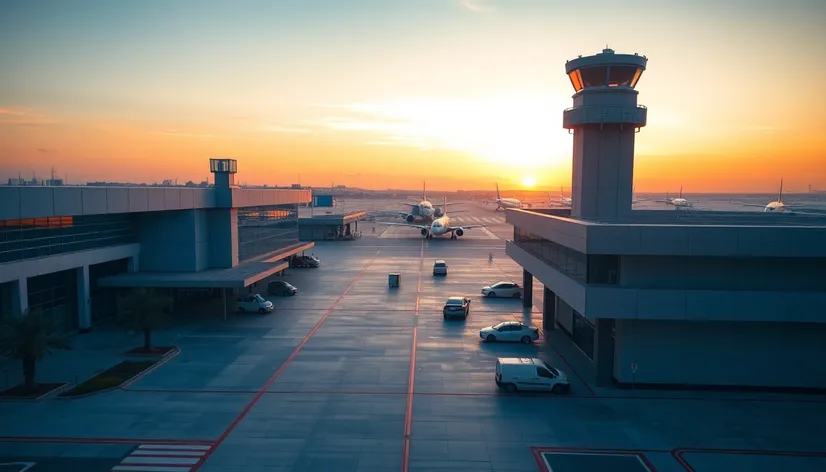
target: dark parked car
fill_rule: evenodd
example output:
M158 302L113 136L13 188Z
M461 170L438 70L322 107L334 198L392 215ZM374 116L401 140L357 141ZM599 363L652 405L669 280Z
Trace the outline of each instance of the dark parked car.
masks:
M290 267L307 268L315 268L319 267L320 261L316 258L312 256L301 256L295 255L290 260Z
M297 288L285 281L279 280L270 282L267 287L267 295L284 296L292 296L297 294Z
M443 313L444 319L448 319L450 317L460 317L466 319L469 313L469 308L471 301L469 298L457 296L449 297L443 308Z

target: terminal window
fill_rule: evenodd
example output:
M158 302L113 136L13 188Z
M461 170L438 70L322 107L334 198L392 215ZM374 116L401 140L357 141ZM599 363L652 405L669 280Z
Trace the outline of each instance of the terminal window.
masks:
M619 272L619 256L615 255L588 255L587 283L592 284L603 284L614 285L618 284Z
M515 243L525 250L549 264L559 271L573 278L582 282L586 282L586 274L587 258L585 254L579 252L561 245L519 228L515 228Z
M110 214L85 216L0 220L0 264L4 263L110 246L131 243L135 241L134 229L131 216L127 214Z
M281 248L298 242L298 209L296 204L242 208L238 210L238 224L239 260L246 261L276 251Z

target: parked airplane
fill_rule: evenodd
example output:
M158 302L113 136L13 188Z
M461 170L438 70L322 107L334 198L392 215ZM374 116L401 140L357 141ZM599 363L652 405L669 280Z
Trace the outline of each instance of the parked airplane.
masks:
M556 205L565 207L570 208L572 205L572 198L564 196L563 188L561 186L560 189L559 198L553 198L549 192L549 199L550 205Z
M780 212L793 214L826 215L826 207L820 208L812 207L808 207L797 205L790 206L783 203L782 199L783 195L783 180L781 179L780 184L780 188L778 197L776 201L771 202L764 206L759 204L753 204L734 201L730 201L730 203L738 204L743 206L763 208L763 212Z
M560 196L555 199L549 193L549 200L551 203L551 205L556 205L569 208L572 206L572 197L565 197L562 187L560 187ZM635 193L632 189L632 206L638 203L648 201L643 199L637 199L634 197Z
M502 198L500 192L497 182L496 187L496 198L494 201L497 205L496 211L507 209L515 209L530 208L536 204L545 205L545 202L523 202L516 198ZM552 198L549 192L549 200L547 204L550 206L554 203Z
M397 212L398 215L403 217L408 223L412 223L418 220L424 222L433 220L433 218L438 218L445 214L445 208L434 207L432 203L427 199L426 192L426 183L423 183L423 188L422 199L418 203L410 202L404 202L412 207L409 212ZM463 203L461 202L452 202L451 205Z
M464 234L464 231L474 228L485 227L485 224L475 225L452 226L450 217L445 213L433 220L429 225L423 224L401 223L378 223L393 226L403 226L417 228L426 239L431 239L435 236L442 236L450 232L450 239L456 239ZM444 208L447 208L447 199L445 196L444 201Z
M681 209L685 209L690 210L695 209L694 204L699 202L690 201L682 197L683 189L681 185L679 196L677 198L669 197L667 193L665 200L654 200L654 202L663 203L674 206L677 210Z

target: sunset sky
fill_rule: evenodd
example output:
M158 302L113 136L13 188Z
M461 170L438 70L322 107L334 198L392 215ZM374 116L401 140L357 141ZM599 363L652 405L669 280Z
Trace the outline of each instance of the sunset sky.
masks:
M548 0L313 0L280 1L146 0L0 1L0 177L47 177L52 166L72 183L100 180L122 181L205 180L210 156L239 159L238 181L256 184L301 184L361 186L367 188L419 188L424 178L431 189L445 189L520 188L524 177L535 177L538 188L570 187L572 137L561 126L563 108L571 106L573 90L563 68L566 60L599 52L606 44L620 53L638 53L650 59L639 85L639 103L648 106L648 126L637 135L635 179L637 191L737 191L774 192L782 177L789 192L826 187L826 29L824 0L695 0L690 2L666 0L564 2Z

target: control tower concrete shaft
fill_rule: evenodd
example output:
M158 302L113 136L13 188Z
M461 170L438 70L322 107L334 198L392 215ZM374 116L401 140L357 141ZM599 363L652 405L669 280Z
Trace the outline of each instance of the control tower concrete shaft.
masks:
M637 105L637 92L635 87L647 63L647 57L636 55L616 54L610 49L605 49L601 53L568 61L566 65L566 71L576 92L573 96L573 107L563 111L563 127L573 132L572 218L606 219L628 214L632 208L634 147L635 133L646 124L647 108Z

